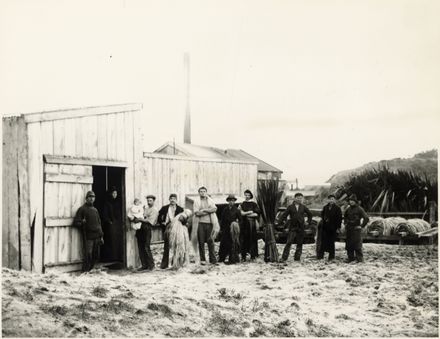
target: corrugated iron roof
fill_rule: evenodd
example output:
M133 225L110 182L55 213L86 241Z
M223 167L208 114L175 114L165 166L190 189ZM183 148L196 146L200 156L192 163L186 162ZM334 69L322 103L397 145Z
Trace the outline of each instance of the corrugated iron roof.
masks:
M267 172L277 172L282 173L281 170L254 156L240 149L228 149L224 150L219 148L207 146L196 145L192 144L180 143L167 142L156 150L155 149L154 153L164 153L162 152L167 146L175 147L178 152L187 156L201 157L214 158L218 158L228 160L244 160L258 162L258 171Z

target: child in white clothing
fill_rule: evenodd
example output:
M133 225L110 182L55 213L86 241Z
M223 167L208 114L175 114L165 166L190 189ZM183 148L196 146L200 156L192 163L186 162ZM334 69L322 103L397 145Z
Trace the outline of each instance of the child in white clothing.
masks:
M141 222L135 222L135 218L142 218L144 217L143 212L143 207L141 203L140 199L136 198L134 200L134 204L130 207L127 215L129 219L131 222L132 229L137 230L141 229Z

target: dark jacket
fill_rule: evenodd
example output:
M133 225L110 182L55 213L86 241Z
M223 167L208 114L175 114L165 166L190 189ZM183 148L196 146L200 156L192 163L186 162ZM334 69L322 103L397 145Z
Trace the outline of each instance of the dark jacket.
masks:
M166 221L166 219L170 205L171 204L169 204L164 206L159 210L158 221L156 221L160 224L165 223ZM183 212L184 210L181 206L177 205L176 206L175 216L179 215L178 214Z
M82 229L85 233L86 239L91 240L97 239L102 237L103 233L101 225L101 220L99 216L98 210L92 205L85 204L79 208L75 216L74 221L74 225Z
M118 199L109 198L105 203L104 205L102 219L103 217L103 222L107 225L114 224L112 223L116 223L118 224L122 222L121 207Z
M234 205L231 209L228 205L223 209L220 220L220 224L222 231L224 230L228 231L231 224L231 223L235 221L240 222L241 220L241 214L237 207Z
M321 213L321 217L323 222L323 229L327 230L328 231L335 231L341 227L342 219L342 213L340 207L335 204L332 205L328 204L326 205L325 205Z
M310 224L312 220L312 215L310 211L305 205L301 204L299 204L298 211L295 205L295 203L292 203L292 204L288 206L286 210L282 215L279 221L281 223L288 217L286 216L290 216L290 225L291 229L304 230L305 223L304 218L306 215L308 218L308 224Z
M369 221L369 217L363 209L363 208L357 205L353 206L351 206L346 209L344 216L344 222L346 226L360 226L365 227ZM361 219L363 219L362 226L361 223Z
M356 227L360 226L364 227L368 224L369 219L366 213L361 206L356 205L348 207L344 214L344 222L346 226L346 247L345 247L347 251L360 250L362 249L362 230ZM361 219L363 219L362 226L361 223Z

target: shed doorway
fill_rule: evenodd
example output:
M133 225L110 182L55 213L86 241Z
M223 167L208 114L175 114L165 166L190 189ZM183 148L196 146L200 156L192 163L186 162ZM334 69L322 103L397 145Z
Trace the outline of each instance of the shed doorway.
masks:
M125 210L125 168L117 167L97 166L93 166L92 170L93 180L92 189L95 193L95 206L98 210L101 218L101 222L104 234L104 243L101 248L100 261L111 268L116 269L125 267L124 257L125 259L125 237L124 226L126 217ZM116 189L117 194L116 198L112 197L110 190Z

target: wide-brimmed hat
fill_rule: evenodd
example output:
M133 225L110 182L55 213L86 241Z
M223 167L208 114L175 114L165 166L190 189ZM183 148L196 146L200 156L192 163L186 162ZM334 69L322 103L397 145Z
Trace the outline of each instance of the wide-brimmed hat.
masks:
M348 199L348 201L352 200L353 201L358 202L357 197L355 194L351 194Z
M233 194L229 194L226 199L226 201L232 200L236 201L237 199Z

